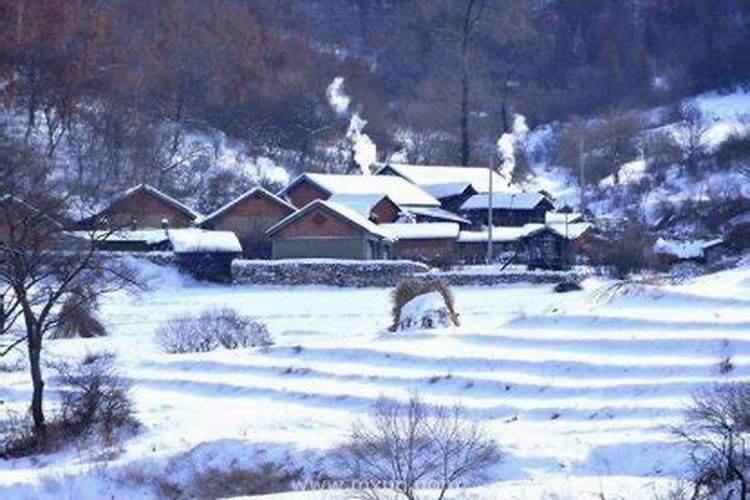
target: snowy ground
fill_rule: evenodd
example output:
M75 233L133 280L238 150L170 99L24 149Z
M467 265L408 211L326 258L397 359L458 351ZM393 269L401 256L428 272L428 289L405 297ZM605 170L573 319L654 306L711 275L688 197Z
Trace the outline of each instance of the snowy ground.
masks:
M677 422L691 391L711 381L750 378L750 266L701 278L688 284L643 290L608 303L594 299L601 282L589 280L583 292L553 294L550 285L454 289L462 327L428 332L384 333L389 321L389 289L288 288L199 285L168 273L158 277L156 289L137 297L113 296L102 307L113 333L108 339L50 341L51 352L70 357L105 348L117 351L123 370L131 377L144 432L126 442L123 454L108 463L95 460L87 450L68 451L36 459L0 462L0 498L121 498L146 497L148 491L112 479L130 466L156 467L176 455L193 449L198 461L224 464L257 456L278 457L287 453L305 462L343 439L355 419L365 417L378 396L406 398L415 390L428 400L464 404L472 416L482 420L507 453L506 462L496 470L496 483L467 493L460 498L649 498L682 468L681 455L671 443L668 425ZM229 306L265 320L278 341L270 351L225 351L196 355L167 355L159 353L151 339L157 324L173 315L194 312L213 306ZM0 373L0 406L22 408L30 396L26 374ZM274 499L333 498L331 494L293 492ZM719 373L718 362L729 355L736 368L726 376Z

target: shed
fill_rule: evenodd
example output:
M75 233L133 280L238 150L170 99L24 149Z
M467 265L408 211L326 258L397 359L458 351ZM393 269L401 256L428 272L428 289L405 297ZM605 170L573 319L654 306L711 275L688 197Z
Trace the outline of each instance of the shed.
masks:
M200 215L186 205L153 187L147 184L140 184L120 194L105 208L96 214L81 221L80 225L85 228L101 227L105 221L109 228L127 228L131 229L160 228L167 226L171 228L183 228L191 226Z
M530 269L546 269L559 270L566 269L575 262L578 248L583 243L591 228L589 223L575 223L573 224L529 224L524 227L529 231L522 238L523 245L522 250L524 254L523 259Z
M237 237L233 232L225 231L211 231L192 228L188 229L168 230L170 246L174 253L177 266L197 279L213 281L231 281L231 262L242 254L242 247Z
M221 231L230 231L236 234L242 246L243 256L251 258L268 258L271 254L271 243L265 233L269 228L294 212L296 208L284 200L261 187L255 187L198 221L198 225L202 228Z
M378 226L351 208L329 201L315 200L270 228L267 233L272 242L272 255L273 259L294 258L330 258L363 260L380 259L389 259L391 255L391 240L388 234Z

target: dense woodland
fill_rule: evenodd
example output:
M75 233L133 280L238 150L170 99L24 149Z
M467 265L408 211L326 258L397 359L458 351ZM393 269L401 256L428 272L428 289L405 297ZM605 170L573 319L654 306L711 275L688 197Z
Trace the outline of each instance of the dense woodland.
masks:
M524 113L531 125L663 104L709 89L730 88L750 78L750 3L741 0L248 0L0 0L0 78L6 121L3 133L29 141L33 136L51 159L63 144L66 168L98 190L121 187L144 180L190 197L198 185L204 194L242 188L247 180L226 170L206 178L212 159L210 150L189 140L191 134L220 132L242 144L247 154L268 156L290 171L346 169L346 135L353 112L367 120L366 133L377 143L380 160L399 150L411 162L471 164L488 162L498 135L510 129L513 113ZM325 92L335 77L342 77L349 106L339 112L331 106Z

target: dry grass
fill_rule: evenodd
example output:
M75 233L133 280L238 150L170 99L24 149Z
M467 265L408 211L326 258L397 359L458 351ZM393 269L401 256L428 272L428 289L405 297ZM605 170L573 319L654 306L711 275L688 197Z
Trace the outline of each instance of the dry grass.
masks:
M459 323L458 315L455 309L455 303L453 295L449 287L444 281L437 279L416 279L412 278L401 282L392 293L392 322L391 331L396 331L400 322L402 309L409 302L416 297L436 291L440 293L450 314L451 320L457 327Z

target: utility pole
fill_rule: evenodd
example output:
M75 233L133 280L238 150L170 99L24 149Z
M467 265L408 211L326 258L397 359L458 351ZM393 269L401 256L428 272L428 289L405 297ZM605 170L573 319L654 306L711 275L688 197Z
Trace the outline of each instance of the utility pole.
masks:
M489 178L489 188L488 211L488 231L487 250L486 263L491 264L493 257L493 190L494 156L494 152L490 155Z
M580 205L580 210L581 214L585 214L585 176L584 147L584 139L582 136L579 140L579 183Z

